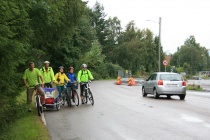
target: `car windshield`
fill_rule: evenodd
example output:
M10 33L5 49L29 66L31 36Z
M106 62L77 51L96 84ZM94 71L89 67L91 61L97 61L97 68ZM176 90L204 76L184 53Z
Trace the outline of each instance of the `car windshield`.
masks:
M182 81L182 79L181 75L177 74L161 74L160 76L160 80L173 81Z

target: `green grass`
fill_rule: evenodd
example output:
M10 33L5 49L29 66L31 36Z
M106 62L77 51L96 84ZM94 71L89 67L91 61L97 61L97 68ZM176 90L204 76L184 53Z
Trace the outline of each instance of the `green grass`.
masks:
M189 90L193 90L202 91L203 90L201 86L200 88L200 85L187 85L186 89Z
M5 132L0 139L5 140L50 140L50 137L47 128L46 128L41 120L41 117L38 116L37 113L36 109L33 103L31 106L32 110L32 112L27 112L27 107L28 106L24 105L26 102L26 93L22 93L18 98L17 101L21 104L23 104L25 110L19 119L18 119L13 123L9 124Z

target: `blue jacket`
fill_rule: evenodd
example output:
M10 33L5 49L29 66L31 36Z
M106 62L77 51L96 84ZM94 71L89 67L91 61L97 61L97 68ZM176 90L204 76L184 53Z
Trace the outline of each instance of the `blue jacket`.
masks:
M71 86L72 83L76 80L77 82L77 79L74 73L67 73L66 76L70 79L71 83L68 83L67 86Z

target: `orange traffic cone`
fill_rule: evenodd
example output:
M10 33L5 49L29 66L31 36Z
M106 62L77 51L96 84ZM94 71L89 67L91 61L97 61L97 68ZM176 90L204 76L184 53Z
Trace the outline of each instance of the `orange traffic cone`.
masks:
M132 85L134 85L135 87L136 83L135 80L136 79L132 78Z
M132 78L129 78L128 82L128 86L132 86L137 84L136 83L134 79L135 78L130 77Z
M117 79L116 85L121 85L122 84L120 76L118 76Z
M128 81L128 86L132 86L132 81L130 77Z

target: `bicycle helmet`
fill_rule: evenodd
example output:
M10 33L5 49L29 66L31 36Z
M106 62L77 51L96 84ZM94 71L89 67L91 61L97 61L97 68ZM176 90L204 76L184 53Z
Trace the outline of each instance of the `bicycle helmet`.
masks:
M61 69L61 68L64 69L64 68L65 67L61 66L58 68Z
M74 69L74 68L75 67L71 66L70 65L69 70Z
M82 64L82 68L87 68L87 65L86 64Z
M44 64L50 64L50 62L48 61L44 61Z

